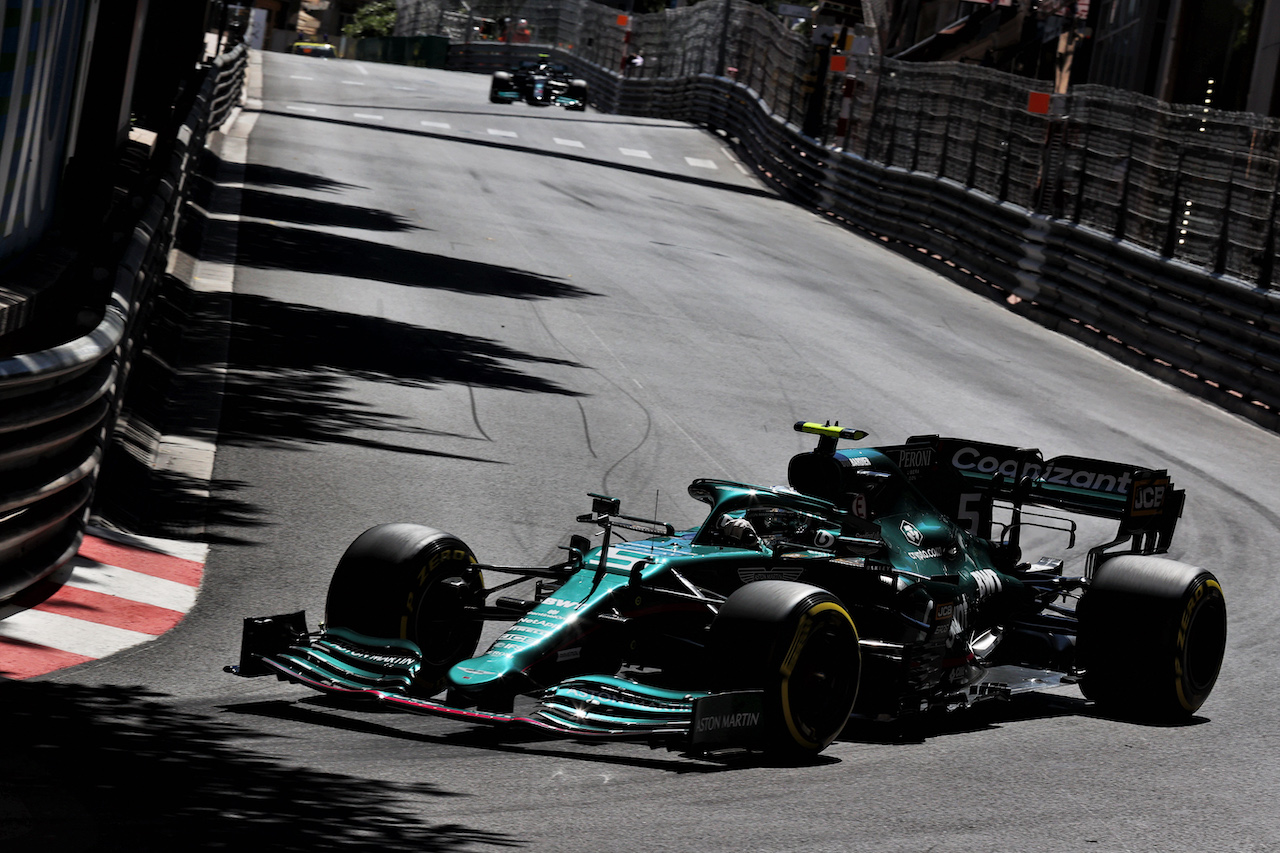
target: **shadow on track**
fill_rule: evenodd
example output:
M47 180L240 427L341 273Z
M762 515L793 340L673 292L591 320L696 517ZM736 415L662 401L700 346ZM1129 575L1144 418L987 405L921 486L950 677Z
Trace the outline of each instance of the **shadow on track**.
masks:
M297 196L257 189L246 188L241 191L242 209L246 215L285 222L330 227L339 227L384 232L403 232L427 229L391 212L343 204L327 200L319 204L313 196Z
M514 351L497 342L471 335L420 327L389 320L288 303L255 296L237 296L233 302L232 345L227 391L228 412L220 432L221 441L245 444L285 444L295 442L345 442L353 431L374 429L415 436L431 436L437 433L408 425L404 417L372 411L346 397L343 385L350 378L426 388L449 384L536 393L579 396L553 382L518 370L513 364L578 366L571 362ZM405 444L403 452L432 452Z
M564 759L589 763L644 768L681 774L709 774L774 766L779 767L814 766L838 763L838 759L823 755L792 761L776 761L754 753L728 753L712 756L695 756L644 744L638 741L613 741L585 738L576 740L531 728L476 726L445 734L434 734L411 730L411 723L417 716L367 702L345 702L326 696L313 696L294 701L275 700L222 706L229 712L289 721L331 729L364 733L421 744L424 749L431 745L449 746L528 757ZM637 755L637 746L645 751Z
M249 163L243 165L243 183L264 187L290 187L315 192L336 192L347 189L358 188L358 185L351 184L315 174L272 165ZM216 174L217 162L201 167L211 174ZM202 156L220 162L216 154L206 149Z
M525 840L455 822L434 824L416 815L415 802L460 796L436 784L387 782L289 765L251 748L250 738L263 739L227 721L177 709L166 703L167 697L138 687L69 685L52 683L0 682L0 729L11 734L0 758L0 844L7 853L82 851L164 851L220 849L268 849L284 851L450 851L524 846Z
M579 298L595 294L563 281L508 268L425 253L351 236L246 219L239 226L239 254L234 260L241 266L347 278L357 281L376 281L405 286L478 295L524 299ZM215 259L230 263L233 259L225 255L214 255Z
M1159 728L1193 726L1208 722L1205 718L1197 716L1185 721L1147 721L1121 717L1103 712L1091 702L1078 696L1032 692L1013 697L1008 701L992 701L952 712L941 712L888 722L851 720L838 738L842 742L881 744L921 744L938 737L998 729L1007 724L1027 721L1071 717L1102 719L1138 726Z
M94 507L95 522L147 535L185 537L204 535L210 522L223 529L260 526L257 508L233 497L244 484L203 480L155 467L161 437L175 436L211 446L221 442L299 447L309 443L336 442L408 454L441 456L497 464L495 459L438 452L424 445L436 433L410 425L402 416L376 411L352 399L344 384L349 378L427 388L446 384L571 396L578 394L519 366L575 367L574 363L522 353L486 338L251 296L194 291L168 274L160 280L143 338L132 365L118 427L105 455ZM517 299L580 298L595 295L566 282L512 269L416 252L357 237L320 231L319 225L386 233L416 229L397 214L337 203L321 194L340 193L353 185L282 167L244 166L241 182L268 189L243 190L240 210L259 219L242 221L238 229L215 228L210 216L225 199L211 179L225 164L207 150L175 238L178 250L205 263L226 263ZM266 190L297 188L313 194L303 198ZM395 440L376 440L360 434L372 431L394 434ZM264 219L287 221L299 227L282 226Z

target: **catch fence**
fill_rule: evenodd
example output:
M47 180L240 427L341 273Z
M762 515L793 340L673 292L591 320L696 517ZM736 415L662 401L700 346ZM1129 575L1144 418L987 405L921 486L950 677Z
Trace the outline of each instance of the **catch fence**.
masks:
M1088 228L1214 274L1230 276L1274 292L1277 181L1280 177L1280 121L1259 115L1216 111L1202 106L1171 105L1131 92L1090 85L1073 87L1067 95L1051 97L1047 114L1028 109L1031 93L1048 93L1048 84L950 62L921 65L860 56L851 64L851 118L844 138L829 136L838 146L879 163L951 180L1027 210Z
M590 83L592 104L603 111L692 121L721 131L762 178L796 201L892 245L1003 305L1272 429L1280 429L1280 288L1276 284L1276 194L1280 173L1280 122L1263 116L1215 111L1205 105L1170 105L1130 92L1085 85L1054 95L1047 83L960 63L907 63L868 53L840 57L746 0L705 0L693 6L621 19L616 9L580 0L561 0L578 11L576 24L542 45L477 41L451 46L448 67L488 72L548 49ZM632 52L645 56L643 66L623 65Z
M1200 269L1274 291L1276 252L1276 192L1280 174L1280 122L1264 116L1216 111L1203 105L1171 105L1127 91L1083 84L1049 99L1052 84L967 64L899 62L876 55L847 55L844 71L833 71L828 45L815 45L807 27L789 28L781 17L745 0L717 0L625 18L617 8L583 0L496 1L461 6L460 0L413 0L401 3L402 30L449 32L450 38L482 46L481 35L448 24L457 18L528 21L533 43L566 53L576 64L618 74L620 80L690 80L700 75L724 76L749 90L768 111L828 147L855 154L876 163L949 180L1025 210L1089 228ZM1045 113L1032 110L1032 95L1051 107ZM625 64L631 54L644 57L640 67ZM615 106L636 100L614 95Z

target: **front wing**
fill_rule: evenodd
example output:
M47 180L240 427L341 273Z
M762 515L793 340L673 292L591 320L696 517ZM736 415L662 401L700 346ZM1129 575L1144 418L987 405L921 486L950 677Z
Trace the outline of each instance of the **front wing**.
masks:
M523 95L519 90L514 87L510 87L502 89L494 89L491 93L491 97L509 102L512 102L523 99Z
M509 103L526 100L526 92L515 85L504 88L495 88L491 90L491 99ZM585 107L586 103L583 98L575 97L565 94L557 94L548 103L552 105L566 108Z
M295 629L305 621L301 613L245 621L245 642L239 665L225 668L231 673L247 676L274 674L278 678L332 695L368 700L409 712L445 717L496 726L528 727L574 737L657 741L672 748L694 751L751 747L760 740L763 691L706 692L670 690L615 676L591 675L569 679L543 691L530 711L521 714L484 710L412 695L408 691L421 660L417 645L405 640L374 638L337 628L315 634L298 634ZM288 646L262 639L288 636Z

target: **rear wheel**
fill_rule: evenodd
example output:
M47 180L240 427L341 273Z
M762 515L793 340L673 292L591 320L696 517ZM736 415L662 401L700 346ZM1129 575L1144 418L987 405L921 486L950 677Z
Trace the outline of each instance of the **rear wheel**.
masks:
M765 748L771 752L795 755L818 754L839 735L850 715L859 684L860 660L857 631L848 613L836 597L818 587L783 581L760 581L736 590L721 608L710 629L707 651L713 686L715 690L764 689Z
M1185 719L1201 707L1216 683L1226 646L1227 624L1225 601L1219 581L1209 571L1168 559L1135 555L1120 555L1100 565L1079 605L1078 659L1085 671L1080 684L1083 694L1107 710L1127 717L1155 720Z
M454 664L474 655L483 622L463 612L467 604L478 603L483 594L483 581L473 553L459 538L426 526L400 523L380 525L365 532L348 547L332 576L326 601L326 628L341 627L370 637L408 639L421 649L421 666L410 691L418 695L431 696L443 688L446 674Z

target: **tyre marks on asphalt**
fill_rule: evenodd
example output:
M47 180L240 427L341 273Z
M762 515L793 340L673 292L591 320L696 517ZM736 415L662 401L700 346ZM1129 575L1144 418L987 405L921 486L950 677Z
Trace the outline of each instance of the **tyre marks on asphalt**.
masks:
M86 536L77 556L54 577L26 590L0 607L0 677L14 679L28 678L107 656L154 639L176 626L196 602L203 571L207 546L169 540L118 537L100 530Z

